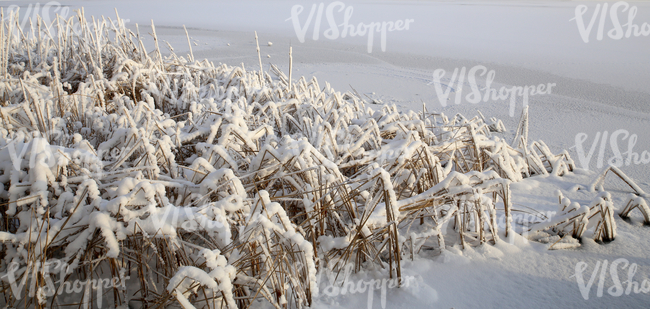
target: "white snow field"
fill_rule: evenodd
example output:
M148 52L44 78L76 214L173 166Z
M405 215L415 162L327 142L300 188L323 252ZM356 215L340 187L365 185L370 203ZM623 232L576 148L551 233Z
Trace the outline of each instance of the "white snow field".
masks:
M74 268L83 260L93 265L114 258L130 266L101 264L106 277L114 278L126 267L132 279L139 275L168 283L149 290L148 299L169 297L164 303L173 308L212 308L245 304L255 308L275 308L268 299L276 297L278 308L305 306L307 298L313 308L647 308L650 301L650 227L641 210L650 197L650 135L650 2L554 1L202 1L69 1L63 2L1 1L5 11L19 7L21 14L72 17L83 7L86 18L105 16L115 20L116 9L126 28L139 32L149 57L156 60L152 20L162 56L171 56L167 41L184 63L156 76L157 65L124 63L131 74L169 81L177 76L184 84L168 86L177 92L191 95L226 96L231 100L171 105L175 110L163 110L156 95L139 96L142 104L124 98L113 104L115 112L87 111L87 120L56 122L68 139L64 146L17 129L20 123L39 123L16 109L25 87L7 81L1 90L2 106L1 143L3 228L0 232L4 301L9 306L48 307L77 302L96 308L110 307L115 297L125 301L122 308L156 307L133 296L142 283L131 279L120 293L87 288L83 299L79 293L60 293L56 304L49 295L27 303L31 278L22 289L22 300L8 301L15 292L10 283L25 267L47 248L29 232L51 241L64 232L70 239L50 248ZM404 197L373 198L378 186L391 194L416 182L408 176L395 176L385 162L415 162L409 169L416 174L427 168L409 157L395 158L385 154L407 150L415 157L420 148L400 141L426 131L416 140L424 144L434 137L447 142L437 165L447 180L463 170L451 163L449 147L458 141L448 132L470 135L472 124L478 124L475 143L506 159L449 186L435 196L482 207L476 216L457 216L476 228L462 240L452 221L430 229L401 227L396 238L391 233L390 215L395 221L409 211L392 211L387 205L404 205L427 194L428 187ZM247 192L258 181L293 176L289 170L271 174L270 159L258 155L274 147L278 156L299 158L312 149L318 153L299 163L316 165L311 172L338 170L306 185L323 185L344 179L352 184L363 176L378 182L373 186L356 184L362 202L384 208L369 212L367 226L351 219L348 233L320 236L316 249L307 235L317 218L310 218L306 227L287 224L295 213L275 202L283 193ZM260 58L264 72L270 72L272 63L296 84L303 75L307 84L316 76L318 89L334 90L351 103L341 104L336 116L348 120L348 127L330 135L348 150L348 159L315 129L332 109L292 107L289 94L274 95L284 81L270 73L268 84L259 83ZM160 266L173 256L186 262L174 274L123 258L161 245L154 235L158 229L180 236L181 223L156 220L163 212L157 203L181 213L181 222L205 218L197 244L183 244L191 252L150 254L145 262ZM380 267L367 248L364 265L347 277L345 269L336 280L326 267L313 261L350 244L353 235L372 235L389 247L401 243L401 263L397 267L392 255ZM244 89L272 89L269 97L282 99L271 106L240 108L236 99L250 94L227 92L194 86L194 79L229 77ZM17 140L38 160L33 147L40 140L58 162L40 173L27 161L14 173L10 150ZM260 253L277 261L234 263L255 252L229 248L227 257L212 248L229 246L249 234L253 242L269 236L277 246ZM524 107L524 88L537 91L527 95L528 117L526 143L543 140L554 158L542 150L512 145ZM296 276L247 277L236 282L237 269L267 270L294 264ZM634 189L610 172L602 185L609 198L590 187L610 162L635 182ZM319 116L319 120L295 120L304 127L263 123L283 112ZM368 138L362 158L372 158L353 173L348 165L354 156L355 139ZM28 98L43 96L43 105L56 100L43 94L67 86L54 82L52 87L26 85ZM237 157L226 146L230 137L218 129L222 118L242 140ZM279 290L248 289L258 299L248 303L239 300L252 296L232 287L262 280ZM379 31L342 37L346 16L356 32L361 23ZM13 232L6 227L16 218L51 228L50 234L23 224ZM116 77L97 84L108 89L137 88ZM619 216L630 200L642 205L625 220ZM509 193L501 197L492 182L511 180ZM135 149L136 155L108 156L112 148ZM594 241L602 230L614 230L614 241ZM579 243L572 236L587 217L589 223ZM453 205L426 218L442 220L455 209ZM50 77L10 74L15 78L39 82ZM369 149L376 126L382 135L376 149ZM530 149L545 161L536 172ZM274 130L287 134L270 142L265 135ZM511 206L512 230L508 232L505 205ZM140 88L155 94L158 88L140 80ZM210 290L219 302L200 302ZM193 64L189 57L214 63L214 74L207 63ZM149 167L173 153L177 159ZM419 117L425 108L427 114L444 113L448 121L441 116ZM229 228L240 223L245 222L235 237ZM401 271L402 287L395 287L397 268ZM493 117L501 121L508 131L500 132ZM104 251L84 252L85 247L99 246ZM206 134L203 142L184 143ZM222 160L209 158L207 153L218 153ZM309 203L295 199L282 205ZM89 78L87 92L96 96ZM94 127L97 137L82 130ZM484 231L487 240L481 242L478 230ZM67 280L88 278L77 273ZM406 124L390 128L391 120ZM446 235L442 247L435 237ZM506 175L509 163L516 176ZM50 216L48 202L58 214ZM259 59L254 31L259 38ZM566 149L572 160L561 156ZM407 250L419 246L416 255ZM499 232L486 232L494 225ZM453 118L458 112L468 118Z

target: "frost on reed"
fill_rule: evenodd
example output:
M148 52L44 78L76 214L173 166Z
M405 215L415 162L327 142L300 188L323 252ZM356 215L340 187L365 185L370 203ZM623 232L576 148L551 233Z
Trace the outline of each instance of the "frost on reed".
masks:
M0 270L4 275L14 262L23 269L15 275L38 293L30 298L26 287L18 298L5 278L2 284L5 304L16 307L100 306L102 302L115 306L245 308L262 298L276 308L307 308L318 294L317 269L328 266L384 269L390 277L401 277L401 260L419 254L422 249L439 252L450 245L474 246L499 242L499 236L512 233L510 183L535 175L562 175L574 169L567 152L555 156L543 142L527 143L527 111L511 144L492 134L504 130L500 120L431 114L426 111L399 113L393 105L372 111L358 94L336 92L326 83L323 88L315 78L292 81L273 65L269 73L219 65L173 54L163 58L153 27L156 50L147 53L137 30L135 34L119 20L86 20L81 11L76 16L45 25L39 18L28 31L17 27L18 16L4 16L0 34L0 183ZM48 276L59 282L118 276L122 272L130 276L126 290L115 286L103 292L103 298L87 288L79 297L45 291ZM54 259L70 266L55 275L30 270ZM498 232L497 206L506 218L505 231Z

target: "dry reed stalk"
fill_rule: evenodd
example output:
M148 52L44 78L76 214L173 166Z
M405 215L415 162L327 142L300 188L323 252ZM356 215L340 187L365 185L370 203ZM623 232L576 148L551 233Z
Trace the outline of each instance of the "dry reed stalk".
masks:
M184 30L186 34L186 37L188 42L189 52L190 52L189 57L190 62L194 63L194 57L191 44L190 38L187 30L184 24L183 26Z
M289 71L288 84L288 88L290 92L292 88L292 51L292 46L290 46L289 53Z

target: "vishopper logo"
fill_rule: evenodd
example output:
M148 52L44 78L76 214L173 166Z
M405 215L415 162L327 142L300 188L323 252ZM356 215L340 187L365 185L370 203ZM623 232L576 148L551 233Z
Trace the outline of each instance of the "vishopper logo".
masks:
M465 66L460 69L455 68L450 78L446 78L447 72L443 69L436 69L433 73L433 80L427 84L429 85L433 84L439 101L442 106L446 108L451 92L455 93L454 104L462 104L464 86L470 86L471 93L465 95L465 100L473 105L481 102L498 101L506 101L509 97L509 116L514 118L515 112L515 108L518 96L522 98L522 103L523 107L528 106L529 96L552 94L552 88L557 85L553 83L525 86L513 86L509 88L504 86L498 89L491 88L496 76L495 70L488 70L484 65L476 65L468 70ZM486 76L484 88L479 86L477 80L477 76Z
M584 170L589 170L591 161L594 156L596 150L598 147L598 155L596 165L599 169L603 167L604 163L617 167L628 166L632 164L638 165L650 163L650 153L646 150L640 153L635 152L634 148L637 143L638 137L636 134L630 134L630 132L624 129L620 129L613 132L609 135L608 131L598 132L595 135L588 152L584 152L586 148L582 145L589 139L588 133L578 133L575 138L575 148L578 159ZM611 148L613 155L605 162L605 152L607 148ZM619 142L622 142L625 148L620 147ZM620 149L627 149L625 152L621 153ZM627 145L624 144L627 139Z
M595 8L588 22L583 18L589 9L587 5L578 5L575 9L575 17L569 20L571 21L575 20L577 25L580 36L585 43L589 43L590 38L598 19L598 28L596 34L596 40L603 41L606 21L609 17L612 25L609 31L607 31L607 36L614 40L619 40L623 38L629 38L633 36L637 37L650 35L650 24L644 22L642 25L635 24L634 21L638 12L637 6L630 6L626 1L618 1L609 7L609 3L598 3ZM627 22L622 25L619 14L625 15L627 11Z
M27 291L26 296L33 298L36 297L40 304L45 304L48 297L64 294L76 294L84 292L84 302L89 299L91 290L96 291L97 308L102 308L103 301L104 289L116 288L126 291L126 281L131 277L125 276L126 272L125 268L120 270L119 277L107 278L97 278L82 280L76 279L72 281L65 280L70 271L70 266L66 263L55 259L43 263L39 262L34 263L30 262L27 266L21 268L19 263L14 262L10 263L5 274L0 277L4 281L8 283L11 291L16 299L19 300L23 297L23 291ZM55 282L52 278L58 275L59 281Z
M413 287L416 283L414 276L402 276L402 278L363 279L353 280L350 277L355 266L351 264L346 264L342 266L338 265L333 259L326 267L322 267L317 276L317 280L319 289L317 298L325 296L332 297L336 297L340 295L347 295L367 293L367 309L373 309L374 295L376 289L380 294L381 309L386 309L386 297L388 289ZM323 274L328 282L323 281ZM326 282L324 289L320 287Z
M156 208L156 213L151 214L150 219L156 231L161 231L166 232L168 227L180 227L186 231L191 232L202 230L212 231L217 230L226 233L229 229L229 225L225 217L215 214L215 219L211 219L205 214L204 214L202 209L198 209L194 207L182 207L169 204L162 208ZM203 206L209 206L209 204Z
M10 141L7 145L7 147L14 169L18 171L22 169L23 163L27 162L30 169L39 168L52 168L56 166L56 162L54 154L52 153L50 145L45 137L36 137L27 142L20 142L15 139ZM27 151L29 151L29 159L25 158Z
M650 292L650 282L647 278L640 282L636 281L635 277L638 267L637 263L630 263L626 258L620 258L615 260L608 266L608 260L601 261L597 261L595 266L591 272L589 279L586 281L585 271L589 268L589 264L583 261L579 262L575 265L575 274L570 277L575 277L581 294L584 299L589 300L591 289L597 278L598 284L596 295L599 298L603 296L603 291L608 273L613 283L607 290L608 294L614 297L618 297L623 295L637 294L642 293L646 294ZM619 266L622 271L627 270L626 277L619 276ZM621 282L621 278L627 278L627 280Z
M42 5L39 3L31 3L25 6L21 6L14 4L9 6L5 11L5 20L9 19L8 15L20 12L22 17L19 21L20 27L24 29L31 22L36 22L38 15L42 18L43 22L48 26L52 25L56 19L57 14L64 19L69 17L70 9L68 6L64 6L60 3L56 1L51 1Z
M333 40L340 38L360 36L360 37L367 36L367 52L371 53L373 49L375 33L380 33L380 43L382 52L386 51L387 32L409 30L410 24L414 22L414 19L378 22L371 22L367 24L360 22L355 26L350 21L352 17L354 9L352 6L346 6L343 2L337 1L328 4L326 10L324 2L318 5L314 4L301 27L300 16L304 9L302 5L294 5L291 10L291 17L284 21L291 20L298 39L302 43L304 43L307 31L315 16L312 39L316 42L319 38L324 11L327 23L330 27L323 32L323 36L328 39ZM342 12L342 20L334 15L341 17Z
M507 227L507 220L516 224L520 226L522 239L523 243L527 243L530 235L530 228L534 225L541 224L546 222L550 222L556 217L557 213L556 211L548 211L544 212L529 213L525 212L517 212L511 213L509 220L504 213L496 217L496 223L499 231L504 231ZM510 244L515 244L515 237L509 237L506 241Z
M39 15L47 31L44 26L42 29L43 33L49 32L56 37L58 28L54 26L57 22L57 17L60 18L62 26L71 16L71 8L56 1L50 1L44 4L38 3L30 3L26 5L11 5L4 10L4 22L13 18L18 18L17 21L20 28L25 29L31 25L36 26ZM78 35L82 33L82 28L78 20L72 20L73 24L72 31ZM87 28L93 30L96 24L88 23ZM121 23L129 23L131 19L122 19ZM117 26L118 20L112 20L113 26ZM97 25L101 28L103 24L99 23ZM18 30L14 29L17 35ZM25 34L30 35L31 31Z
M529 213L523 212L519 212L511 213L511 222L527 227L527 226L546 222L551 222L553 218L557 215L557 211L545 211L547 212ZM501 229L506 227L506 215L500 215L497 219L497 226Z
M31 136L26 136L19 134L8 140L5 146L0 148L0 155L9 156L13 167L16 171L47 168L51 170L68 161L79 167L86 168L93 174L93 177L101 178L104 172L102 160L113 162L125 155L133 153L133 147L117 147L95 150L78 134L70 136L61 131L53 130L44 133L38 132L33 132ZM63 139L70 139L72 149L61 146L53 145L49 142L59 142Z

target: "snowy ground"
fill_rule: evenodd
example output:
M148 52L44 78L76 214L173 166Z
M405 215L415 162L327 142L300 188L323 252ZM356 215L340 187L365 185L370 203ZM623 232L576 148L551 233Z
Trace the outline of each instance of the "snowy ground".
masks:
M150 30L150 19L154 20L159 38L168 41L179 55L188 51L183 25L188 26L195 58L259 68L253 32L258 32L264 69L272 62L287 72L289 44L293 46L293 76L315 76L321 81L328 81L336 90L347 91L352 87L372 100L397 104L402 110L426 108L452 115L459 112L472 117L478 108L485 116L501 118L509 130L505 135L508 139L514 134L522 103L518 100L514 117L510 117L507 101L453 104L453 98L445 108L440 103L432 80L434 69L446 69L448 79L454 69L482 65L497 74L492 88L556 83L551 94L530 97L530 138L544 140L555 153L567 148L578 166L583 166L575 147L576 136L581 133L588 135L583 147L588 154L597 132L624 130L639 137L633 152L650 151L650 87L650 63L647 59L649 36L613 40L605 34L612 28L611 19L606 19L604 40L597 41L598 17L588 44L582 40L574 17L576 6L586 4L589 8L583 19L588 23L599 1L387 1L344 1L345 7L354 7L352 24L413 19L409 29L387 33L385 53L381 51L379 33L374 39L372 53L367 52L367 36L330 40L322 34L329 27L324 13L318 40L313 40L315 20L307 28L304 43L300 43L290 18L293 5L305 6L299 17L301 28L314 2L296 1L249 1L227 2L175 1L162 4L152 1L68 1L70 10L85 6L86 16L114 16L113 7L134 29L137 22L143 35ZM415 284L402 289L388 289L385 308L637 308L647 306L650 296L646 293L612 296L607 289L616 284L609 270L605 273L602 297L597 296L601 273L597 272L587 300L582 295L575 276L577 263L585 262L588 266L583 275L588 282L597 263L622 258L638 265L634 280L640 284L650 276L650 227L644 227L639 215L629 223L617 217L618 237L614 242L602 245L589 240L576 250L547 250L549 245L515 239L514 244L454 251L449 255L420 259L405 264L405 274L416 277ZM599 142L590 161L583 161L591 171L559 178L535 178L513 186L515 206L531 207L541 211L556 211L557 199L552 194L558 185L573 202L590 203L594 193L570 190L578 183L586 187L602 168L598 166ZM353 295L319 298L316 307L359 308L369 305L368 292ZM650 164L632 164L620 167L645 190L650 191ZM650 23L650 2L628 3L639 8L634 24ZM610 181L606 187L613 192L617 209L623 208L624 186ZM608 136L604 147L603 164L616 153ZM629 141L622 135L616 141L625 160ZM618 272L623 288L627 288L628 269L618 265ZM375 289L372 307L382 307L380 291ZM344 14L335 12L333 16L340 22ZM627 13L619 13L623 24L627 19ZM16 3L26 8L30 2ZM14 3L9 1L1 3L6 7ZM323 2L325 10L332 2ZM485 85L484 76L477 84Z

